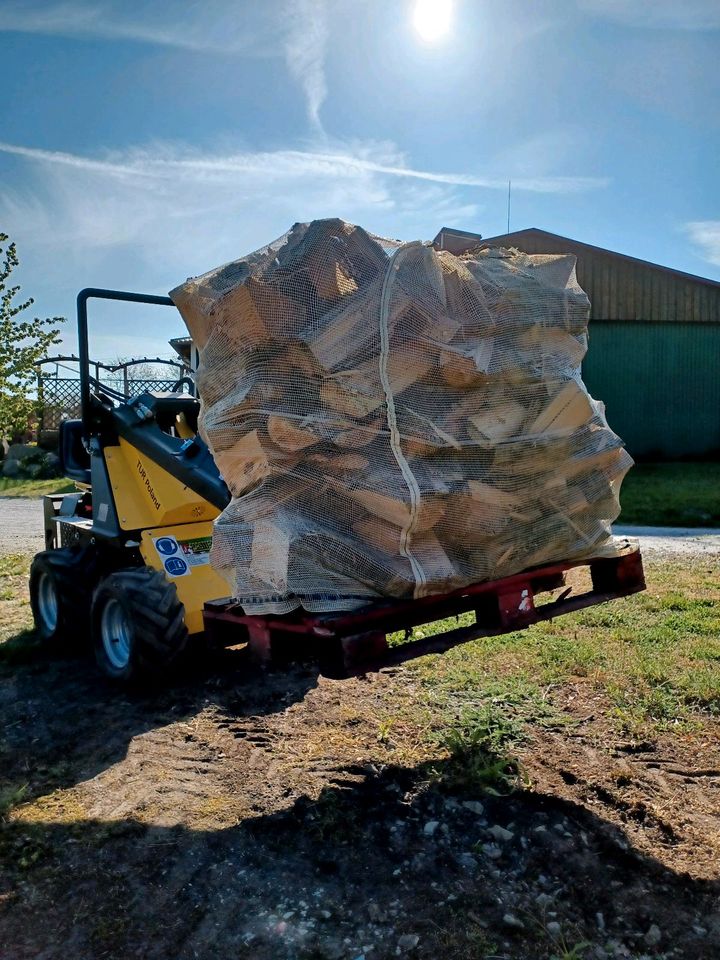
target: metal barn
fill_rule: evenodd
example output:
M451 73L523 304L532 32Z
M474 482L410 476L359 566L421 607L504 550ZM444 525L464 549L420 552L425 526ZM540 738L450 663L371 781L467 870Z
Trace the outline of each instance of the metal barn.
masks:
M720 456L720 283L533 228L481 240L484 245L514 247L529 253L573 253L577 258L577 278L591 300L590 345L582 374L591 393L606 403L608 420L634 456L646 459Z

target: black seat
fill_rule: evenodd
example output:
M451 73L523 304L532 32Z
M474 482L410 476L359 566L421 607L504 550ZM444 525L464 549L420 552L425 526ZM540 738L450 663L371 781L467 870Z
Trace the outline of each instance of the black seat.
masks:
M59 447L60 467L64 476L77 482L90 484L91 480L90 461L90 455L83 443L82 436L82 421L78 419L64 421L60 424L59 437Z

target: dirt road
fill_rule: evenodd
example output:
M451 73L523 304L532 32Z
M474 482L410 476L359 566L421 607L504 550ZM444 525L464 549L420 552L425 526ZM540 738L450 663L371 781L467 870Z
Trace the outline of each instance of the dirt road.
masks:
M15 553L37 552L44 549L43 518L42 500L37 499L0 497L0 552Z
M42 502L38 499L14 498L0 498L0 552L34 552L45 548L42 530ZM660 551L670 555L681 554L720 554L720 530L713 528L685 528L635 527L618 525L615 529L616 534L638 538L644 551Z

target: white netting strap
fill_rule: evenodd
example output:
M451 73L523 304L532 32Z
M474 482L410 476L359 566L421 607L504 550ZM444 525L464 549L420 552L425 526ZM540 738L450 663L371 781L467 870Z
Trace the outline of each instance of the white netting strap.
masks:
M412 249L422 245L416 241L399 247L390 257L384 275L380 301L379 327L380 337L379 368L380 381L385 395L390 446L410 493L410 507L408 519L401 532L400 543L400 552L409 561L415 581L414 596L418 597L420 588L427 580L422 567L410 548L410 541L418 520L421 501L421 491L410 466L402 451L394 401L388 370L388 360L390 353L390 341L388 321L392 290L400 261Z

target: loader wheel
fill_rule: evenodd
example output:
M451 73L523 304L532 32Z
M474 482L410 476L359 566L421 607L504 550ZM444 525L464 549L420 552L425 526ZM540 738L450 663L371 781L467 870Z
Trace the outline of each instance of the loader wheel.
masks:
M97 558L92 548L75 546L45 551L36 555L31 566L29 587L31 607L38 633L44 641L70 646L87 637L90 621L90 610L92 591L97 578Z
M98 585L93 598L91 616L91 629L96 658L101 670L111 678L126 681L158 676L179 660L187 645L188 633L184 620L185 610L178 598L175 585L167 581L159 571L145 567L118 571L109 575Z

